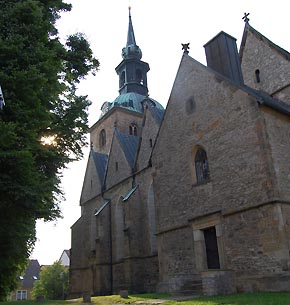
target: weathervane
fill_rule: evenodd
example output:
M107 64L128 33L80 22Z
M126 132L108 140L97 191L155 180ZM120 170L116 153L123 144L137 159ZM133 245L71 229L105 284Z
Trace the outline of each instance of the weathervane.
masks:
M190 52L188 50L190 49L189 45L190 43L183 44L182 42L181 46L182 44L182 50L183 50L185 51L182 53L187 54Z
M244 13L244 15L242 19L243 19L245 23L248 23L250 19L248 17L250 13Z
M128 3L129 14L131 17L131 1L129 0Z

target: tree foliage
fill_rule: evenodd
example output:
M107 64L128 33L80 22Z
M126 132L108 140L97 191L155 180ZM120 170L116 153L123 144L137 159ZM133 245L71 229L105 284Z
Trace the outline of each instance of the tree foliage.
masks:
M68 291L68 286L69 274L68 267L61 265L60 261L56 261L52 266L46 266L42 267L40 274L40 279L34 283L33 291L32 293L34 298L36 299L40 297L44 297L46 299L52 300L56 300L65 299Z
M86 143L85 135L88 130L87 109L90 103L86 96L81 96L76 93L78 83L90 72L94 73L98 70L99 62L94 58L88 42L83 35L79 33L69 36L63 45L59 40L56 22L62 12L69 11L72 7L61 0L0 0L0 81L6 105L0 112L0 205L1 209L0 220L0 301L11 289L15 288L17 274L24 268L35 241L35 223L37 219L52 220L60 216L59 201L62 195L60 184L61 173L68 163L82 157L82 148ZM50 145L44 143L46 139L51 139Z

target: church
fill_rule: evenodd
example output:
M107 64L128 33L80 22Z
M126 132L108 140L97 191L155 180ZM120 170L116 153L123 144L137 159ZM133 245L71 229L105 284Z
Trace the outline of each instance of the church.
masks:
M80 200L81 216L72 227L72 237L70 271L70 296L75 297L86 294L97 295L115 294L127 289L129 293L160 292L199 295L214 295L248 291L273 291L290 290L290 153L290 53L276 45L251 26L246 15L244 31L239 52L236 43L236 39L223 31L204 45L207 62L207 67L189 56L188 45L183 45L183 53L166 109L148 95L147 76L149 64L143 61L141 49L136 43L130 11L127 42L122 51L122 62L115 68L119 79L119 95L113 102L105 102L101 108L101 116L90 129L91 146Z

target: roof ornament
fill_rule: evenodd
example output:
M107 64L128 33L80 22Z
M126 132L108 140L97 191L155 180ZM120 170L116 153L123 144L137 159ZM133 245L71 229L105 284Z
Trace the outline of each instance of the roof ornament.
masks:
M183 44L182 42L181 46L182 44L182 50L184 50L183 54L188 54L189 52L190 46L189 48L190 43Z
M248 24L250 19L248 17L250 13L244 13L244 16L241 18L245 21L244 22Z

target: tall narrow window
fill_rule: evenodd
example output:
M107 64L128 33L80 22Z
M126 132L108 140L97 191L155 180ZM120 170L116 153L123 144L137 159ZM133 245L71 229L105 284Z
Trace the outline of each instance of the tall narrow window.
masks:
M260 83L260 70L258 69L255 70L256 82L259 83Z
M199 148L196 153L195 158L195 166L196 174L197 184L201 184L206 182L209 181L210 175L209 170L209 166L206 152L204 149L200 148Z
M137 128L136 124L131 124L129 127L129 134L132 135L137 136Z
M102 129L99 136L99 142L100 148L104 147L106 143L106 133L104 129Z
M136 72L136 81L141 84L143 84L143 78L142 71L139 69L137 69Z
M124 86L125 82L125 71L124 71L121 73L119 87L122 88L120 87Z

